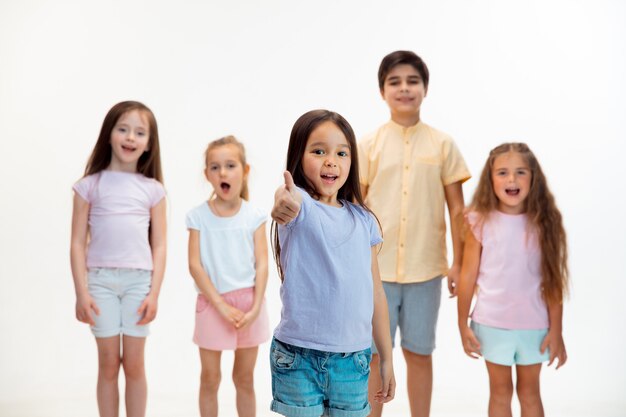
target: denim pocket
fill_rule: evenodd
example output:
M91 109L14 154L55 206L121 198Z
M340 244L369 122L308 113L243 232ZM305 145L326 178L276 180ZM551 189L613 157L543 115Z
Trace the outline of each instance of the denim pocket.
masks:
M370 371L370 367L371 355L363 351L355 352L353 356L354 363L357 370L363 375L367 375Z
M274 339L272 343L271 354L271 364L274 368L279 369L291 369L295 366L296 362L297 356L296 352L290 350L288 345L282 343L275 339Z

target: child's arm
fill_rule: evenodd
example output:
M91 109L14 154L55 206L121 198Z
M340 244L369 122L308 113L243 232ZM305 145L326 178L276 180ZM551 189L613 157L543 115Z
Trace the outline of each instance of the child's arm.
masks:
M148 324L156 317L158 306L158 299L164 275L166 256L166 199L162 198L160 202L150 209L150 243L153 261L153 267L150 291L137 311L142 318L137 324L142 325Z
M457 290L458 292L458 325L464 350L467 355L473 358L480 356L480 343L468 325L469 313L474 292L479 268L481 252L481 244L476 239L469 227L466 233L462 268Z
M459 276L461 269L463 254L463 238L462 240L464 200L462 188L462 182L460 181L445 186L444 191L450 219L450 223L453 251L453 261L447 276L448 287L451 297L456 296Z
M562 335L562 327L563 303L553 303L548 306L548 312L550 324L550 327L546 336L543 341L540 349L542 354L545 352L546 348L549 349L550 359L548 365L549 366L553 363L555 359L558 359L557 370L567 362L567 356L564 341Z
M275 203L271 213L271 218L279 224L286 225L296 218L300 210L302 199L302 197L297 190L292 177L289 171L285 171L284 174L285 184L280 186L275 193Z
M261 224L254 233L254 244L255 266L256 274L254 292L254 298L253 305L250 311L246 312L241 320L236 325L237 328L243 328L254 321L257 317L260 311L263 301L268 279L268 251L265 228L265 223Z
M75 193L73 203L73 207L70 256L71 266L76 296L76 318L80 321L92 325L96 325L90 312L93 311L98 316L100 312L95 302L89 294L87 284L86 250L88 235L88 221L90 206L88 202Z
M189 239L188 254L189 271L201 292L223 317L227 321L234 326L243 318L243 312L236 308L227 304L218 292L202 265L200 251L200 233L198 230L190 229Z
M372 322L373 330L373 337L380 359L380 372L383 385L375 394L375 400L380 403L385 403L390 401L394 398L396 385L393 367L391 338L387 302L378 267L376 245L372 249L372 267L374 305L374 309Z

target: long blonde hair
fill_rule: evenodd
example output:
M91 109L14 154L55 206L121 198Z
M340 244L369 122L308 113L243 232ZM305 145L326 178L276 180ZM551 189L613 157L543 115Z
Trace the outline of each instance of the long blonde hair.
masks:
M239 149L239 153L240 161L244 170L244 174L247 166L245 149L244 145L240 142L233 136L229 135L213 141L209 143L205 152L205 171L207 167L208 168L207 164L208 160L208 156L211 151L221 146L230 145L230 144L235 145ZM247 179L247 175L244 175L243 179L242 188L241 187L240 197L247 201L249 198L248 184Z
M546 178L536 157L525 143L504 143L491 150L482 172L470 206L470 210L477 212L484 218L488 217L491 212L497 210L499 202L494 190L491 176L495 159L500 155L511 152L516 152L525 160L532 174L530 189L525 202L525 211L530 223L537 232L539 245L541 252L541 268L543 297L547 304L561 303L568 290L569 274L567 263L568 256L566 234L563 225L561 213L557 207L553 195L549 189Z

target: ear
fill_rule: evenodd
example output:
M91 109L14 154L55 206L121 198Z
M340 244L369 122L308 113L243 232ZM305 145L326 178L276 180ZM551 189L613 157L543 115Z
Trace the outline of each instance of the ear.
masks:
M249 173L250 169L250 166L251 165L247 164L243 167L244 174L244 178L246 178Z

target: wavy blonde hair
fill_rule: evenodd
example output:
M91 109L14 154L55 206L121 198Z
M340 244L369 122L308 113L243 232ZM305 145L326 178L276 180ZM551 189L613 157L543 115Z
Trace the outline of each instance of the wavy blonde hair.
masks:
M566 233L563 226L562 216L556 205L555 200L548 186L546 178L536 157L525 143L504 143L491 150L482 172L470 206L470 210L477 212L485 219L498 208L499 201L495 193L491 177L494 163L497 157L510 152L518 153L527 163L532 175L529 193L525 201L525 211L530 223L537 233L541 256L542 296L547 304L561 303L568 292L569 274L567 263L568 253L567 248Z

